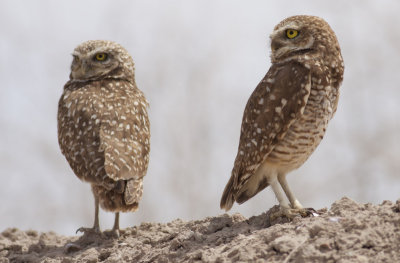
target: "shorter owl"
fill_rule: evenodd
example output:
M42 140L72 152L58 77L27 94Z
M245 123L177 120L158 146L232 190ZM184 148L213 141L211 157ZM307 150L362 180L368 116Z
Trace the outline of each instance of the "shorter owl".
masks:
M285 176L290 172L300 167L309 157L319 144L325 133L328 123L336 111L339 95L339 88L343 78L344 66L338 41L333 31L328 24L322 18L311 16L293 16L284 20L277 25L271 35L271 67L266 75L256 88L248 100L243 117L238 151L230 179L227 184L223 193L220 205L222 209L229 210L235 201L240 204L246 201L270 185L278 200L281 208L281 214L291 217L299 213L303 215L308 214L290 190ZM287 198L282 194L282 188Z
M119 212L137 211L143 190L142 182L148 168L150 145L150 130L147 112L148 103L144 95L136 86L133 60L126 50L119 44L109 41L96 40L84 42L74 49L71 68L70 79L65 85L63 93L59 101L58 110L58 139L61 150L77 177L83 181L90 183L95 201L95 218L93 228L81 228L77 230L86 233L101 233L98 220L99 205L105 210L115 212L115 220L112 232L119 235Z

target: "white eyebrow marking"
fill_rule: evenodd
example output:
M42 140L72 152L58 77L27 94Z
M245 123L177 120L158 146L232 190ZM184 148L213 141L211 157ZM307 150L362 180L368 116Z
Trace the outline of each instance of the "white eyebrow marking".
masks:
M81 53L77 51L73 51L71 55L74 56L75 56L79 57L81 54Z

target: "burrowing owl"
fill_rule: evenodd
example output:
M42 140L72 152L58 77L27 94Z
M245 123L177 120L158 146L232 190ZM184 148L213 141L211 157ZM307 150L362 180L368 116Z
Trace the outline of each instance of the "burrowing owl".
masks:
M312 16L293 16L284 20L277 25L270 36L271 42L271 67L266 75L253 92L248 101L243 115L239 146L231 177L226 186L220 204L222 209L229 210L235 201L240 204L246 201L265 188L270 184L278 200L283 213L288 216L304 212L304 210L289 188L285 177L287 173L300 167L309 157L323 138L329 121L333 116L337 108L340 86L343 78L344 66L338 41L333 31L327 23L321 18ZM280 188L284 190L289 202L285 198Z
M100 233L98 214L99 203L104 210L115 212L114 232L119 233L119 212L136 211L141 198L143 189L142 182L147 170L149 158L150 144L150 137L149 122L147 112L148 103L142 92L136 87L133 60L126 50L118 44L110 41L97 40L84 42L74 49L71 69L70 80L65 84L63 93L59 101L58 112L58 139L61 150L77 177L82 180L90 183L95 201L95 218L93 228L83 228L77 229L84 232L92 231Z

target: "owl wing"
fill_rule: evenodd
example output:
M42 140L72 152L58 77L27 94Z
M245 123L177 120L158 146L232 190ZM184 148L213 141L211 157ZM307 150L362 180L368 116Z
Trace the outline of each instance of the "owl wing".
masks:
M253 92L248 101L243 115L239 147L231 177L224 190L220 204L221 208L228 210L232 207L234 201L237 201L237 195L249 179L268 156L275 146L285 135L292 123L302 115L310 94L311 84L311 78L310 69L297 62L291 61L280 64L273 64L266 75ZM239 200L241 204L249 198L245 200ZM267 184L260 189L261 191Z
M100 149L104 151L104 159L105 157L104 167L107 175L115 181L119 180L140 179L146 174L148 164L150 147L150 137L149 122L147 112L147 108L148 104L143 95L139 91L139 94L123 103L114 103L114 108L108 112L109 116L103 116L104 120L102 120L100 130Z

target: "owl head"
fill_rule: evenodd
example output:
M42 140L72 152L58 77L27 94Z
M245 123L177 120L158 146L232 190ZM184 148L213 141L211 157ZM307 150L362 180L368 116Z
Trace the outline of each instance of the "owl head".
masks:
M121 79L129 81L134 81L134 64L132 59L128 52L120 45L112 41L96 40L91 40L83 43L76 47L72 53L73 59L71 66L71 70L70 79L73 81L84 81L104 79L110 78L111 79Z
M340 54L340 50L338 42L334 33L326 21L321 18L313 16L299 15L301 16L293 16L285 19L275 26L273 33L270 35L271 45L271 59L272 63L289 60L294 58L309 59L314 59L317 57L323 57L328 54L337 53L336 55Z

